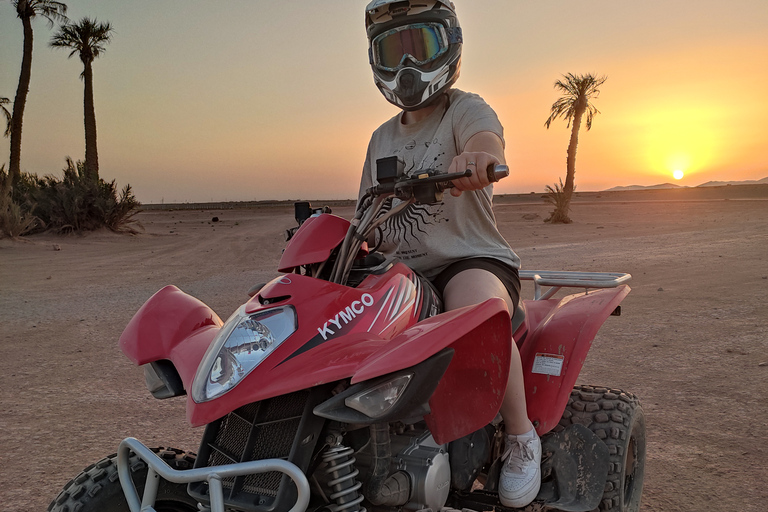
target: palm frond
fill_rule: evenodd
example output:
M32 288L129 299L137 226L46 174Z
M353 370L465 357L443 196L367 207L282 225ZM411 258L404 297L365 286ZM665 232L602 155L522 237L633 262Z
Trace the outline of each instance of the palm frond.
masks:
M569 97L564 97L557 100L551 107L551 113L545 124L548 129L551 123L551 122L560 117L566 120L569 128L572 120L575 114L575 103L571 101Z
M111 40L114 30L110 22L99 22L95 19L85 17L76 23L68 23L59 28L50 40L49 45L54 48L68 48L72 50L69 57L79 54L80 58L83 63L91 62L106 51L106 47Z
M11 131L12 114L6 107L5 105L10 104L10 100L4 97L0 97L0 109L6 118L6 128L4 132L4 137L8 137L10 135Z
M564 94L554 102L550 110L550 115L544 124L547 130L555 119L560 118L565 120L569 129L580 107L584 108L587 115L586 122L587 130L591 129L594 116L600 113L589 101L598 98L600 92L599 88L607 80L606 76L596 76L592 74L578 75L568 73L554 83L554 88Z
M16 9L18 18L28 18L32 19L38 16L40 16L46 19L50 28L52 28L55 22L62 23L69 22L66 15L67 9L67 5L62 2L51 0L12 0L12 4Z

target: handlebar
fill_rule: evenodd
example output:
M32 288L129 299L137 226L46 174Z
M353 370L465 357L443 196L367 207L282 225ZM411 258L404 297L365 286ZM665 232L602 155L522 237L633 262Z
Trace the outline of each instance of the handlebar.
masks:
M355 258L363 241L368 240L375 230L394 215L396 215L411 204L435 204L442 201L444 189L453 187L453 180L471 176L472 170L457 173L439 174L435 169L425 169L412 176L403 176L400 172L385 174L384 182L369 188L359 202L355 216L340 249L329 278L331 282L342 284L346 283ZM495 165L491 164L486 170L489 181L494 183L509 175L509 168L505 165ZM379 216L385 203L393 196L399 199L400 203L391 207L383 214Z
M426 169L416 174L414 177L405 177L400 180L371 187L370 191L372 195L378 196L390 193L396 193L400 190L417 186L422 186L430 184L436 184L439 191L442 191L454 187L453 180L472 176L473 172L469 169L462 172L451 173L447 174L436 174L435 169ZM509 166L501 164L491 164L485 169L490 183L495 183L510 175Z
M504 178L508 177L510 173L509 167L503 164L493 165L493 164L488 166L487 171L490 182L494 183L499 181Z
M506 177L508 177L510 173L508 166L501 164L490 164L486 169L486 171L489 182L495 183ZM456 177L451 177L448 179L452 180L464 177L468 177L473 174L471 170L468 169L462 173L455 173ZM445 181L446 175L439 176ZM453 187L452 182L450 185L444 188L449 188Z

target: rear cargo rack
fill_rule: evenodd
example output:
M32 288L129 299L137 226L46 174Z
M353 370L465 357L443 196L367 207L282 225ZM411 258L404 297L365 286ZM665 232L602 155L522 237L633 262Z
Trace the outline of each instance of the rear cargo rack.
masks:
M562 288L584 288L585 290L603 288L615 288L631 280L631 275L627 273L560 271L549 271L519 270L519 276L521 280L529 280L534 282L534 300L545 300L550 298ZM542 287L551 287L542 294Z

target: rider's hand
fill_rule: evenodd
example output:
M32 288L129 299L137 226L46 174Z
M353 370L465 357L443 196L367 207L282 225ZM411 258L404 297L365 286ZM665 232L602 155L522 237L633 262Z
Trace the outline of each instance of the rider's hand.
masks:
M492 164L496 165L500 163L499 159L493 155L482 151L466 151L454 157L449 169L448 173L461 172L467 170L471 170L473 174L469 177L453 180L454 187L450 189L451 195L456 197L460 196L463 191L478 190L488 186L490 183L487 173L488 166Z

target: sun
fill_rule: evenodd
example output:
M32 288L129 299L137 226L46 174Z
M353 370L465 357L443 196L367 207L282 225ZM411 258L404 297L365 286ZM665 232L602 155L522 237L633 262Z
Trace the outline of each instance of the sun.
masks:
M673 172L673 177L677 180L679 180L683 178L684 177L684 173L683 171L678 169Z

